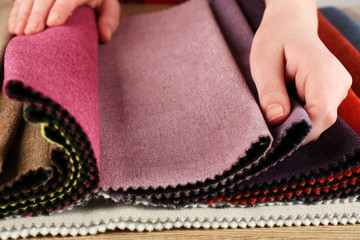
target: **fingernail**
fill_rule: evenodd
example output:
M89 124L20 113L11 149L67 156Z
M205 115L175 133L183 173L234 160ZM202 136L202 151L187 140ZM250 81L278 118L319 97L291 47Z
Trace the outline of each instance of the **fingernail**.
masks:
M277 104L272 104L267 107L266 110L266 116L268 120L268 122L270 122L284 115L284 109L281 104L279 104L275 103Z
M59 16L60 15L56 12L51 12L53 13L50 13L48 20L48 24L53 24L55 23Z
M105 33L106 40L109 41L111 37L112 33L110 29L111 28L106 28Z
M36 32L38 28L39 24L39 22L31 22L30 24L26 26L25 30L25 34L30 34Z

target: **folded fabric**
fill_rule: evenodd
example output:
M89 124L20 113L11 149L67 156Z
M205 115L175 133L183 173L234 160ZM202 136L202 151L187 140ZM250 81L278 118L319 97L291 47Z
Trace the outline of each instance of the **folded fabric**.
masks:
M124 18L109 44L99 46L99 87L97 80L97 35L94 15L88 7L82 7L76 10L64 26L47 29L36 35L15 37L9 44L6 53L4 90L12 99L27 103L23 114L28 121L41 123L44 136L62 149L52 156L63 180L28 199L13 202L11 206L4 207L6 214L27 214L50 213L55 210L81 202L99 187L118 199L133 201L144 199L160 204L183 205L223 198L230 199L254 189L264 191L261 187L271 183L279 189L282 182L289 183L293 180L301 187L305 177L314 180L350 171L355 176L359 158L358 151L360 139L341 119L315 143L297 150L311 128L310 121L305 111L295 99L291 99L292 113L284 124L276 128L268 128L259 108L249 69L248 56L253 35L243 16L239 22L241 26L238 36L244 38L240 47L231 46L228 35L222 33L206 0L194 0L172 9L157 13ZM340 191L357 190L351 182L339 190L335 190L324 197L339 197ZM298 199L325 198L316 193L297 195ZM329 180L323 187L330 188L337 184ZM334 141L335 137L341 139L340 144ZM330 147L332 151L319 151Z
M50 179L39 189L34 190L27 194L23 194L4 205L0 206L0 217L16 214L34 215L40 213L48 213L66 206L70 206L86 197L95 190L98 184L98 165L95 159L99 159L99 143L97 77L97 32L94 13L90 8L82 7L74 12L72 17L61 27L49 28L38 34L29 36L18 36L13 38L7 46L5 58L5 67L4 90L11 98L26 103L24 110L24 117L31 122L41 122L43 135L50 141L60 146L61 150L52 150L50 163L53 173ZM31 179L26 180L28 185L40 180L40 176L35 176ZM36 164L45 159L37 159L40 155L32 159L31 164ZM14 187L11 191L21 191L21 188ZM37 153L37 149L32 149L33 155ZM82 127L78 125L77 121L81 121ZM62 107L56 103L61 101Z
M342 8L343 11L348 15L353 18L356 22L360 24L360 9L358 8L352 7L348 7L346 8Z
M173 209L136 205L120 204L100 199L89 202L87 206L78 207L71 210L49 216L15 218L0 222L0 239L6 239L44 235L60 236L73 236L94 234L117 229L135 231L145 231L166 230L180 228L203 228L207 229L232 228L275 227L287 226L332 225L352 223L353 224L360 222L359 212L360 208L360 203L355 197L344 200L321 201L317 204L307 205L301 202L268 204L270 205L260 204L255 207L247 208L241 207L219 208L201 208Z
M4 93L0 90L0 164L1 168L0 181L0 211L2 217L10 215L9 211L14 203L24 201L27 199L32 199L35 193L41 191L51 183L47 181L53 176L55 178L55 171L50 164L50 154L49 149L50 145L41 137L40 126L27 123L22 119L22 110L23 104L13 102L6 97ZM6 46L11 37L7 30L7 22L11 9L10 7L0 8L0 17L2 21L0 23L0 62L3 63L3 54ZM1 71L1 84L2 86L3 71Z
M341 32L351 43L359 52L360 50L360 24L353 19L351 17L341 10L335 7L325 7L327 8L323 8L319 9L321 13L325 16L327 20Z
M309 119L305 111L296 101L292 101L293 111L290 117L281 127L268 129L256 101L249 90L226 44L208 5L207 1L191 1L178 7L159 13L123 18L110 43L100 47L99 66L99 77L101 153L100 187L105 190L112 189L116 191L116 196L129 200L145 198L178 204L182 201L186 204L210 199L231 191L236 185L282 160L287 155L297 148L310 129ZM273 137L274 141L269 151L262 157Z

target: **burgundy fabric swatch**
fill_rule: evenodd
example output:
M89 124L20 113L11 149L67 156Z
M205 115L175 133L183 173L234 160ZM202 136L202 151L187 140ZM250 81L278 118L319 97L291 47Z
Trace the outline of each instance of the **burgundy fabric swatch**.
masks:
M159 13L123 18L120 22L120 26L110 43L100 47L99 66L99 81L101 149L101 179L100 186L105 189L153 188L191 184L221 175L232 167L239 158L245 156L247 150L262 137L269 137L270 134L259 108L249 90L226 44L213 16L206 0L187 2L180 6Z

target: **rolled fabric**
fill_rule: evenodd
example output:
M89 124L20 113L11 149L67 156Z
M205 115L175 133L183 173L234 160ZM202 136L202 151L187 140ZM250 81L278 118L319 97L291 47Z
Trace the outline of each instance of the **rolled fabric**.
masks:
M43 191L35 191L14 200L13 204L0 207L0 216L2 217L18 214L33 215L41 213L46 214L66 206L72 206L88 196L95 191L98 184L99 146L97 68L97 60L98 38L94 11L88 7L80 7L72 14L64 25L46 29L39 34L26 36L16 36L8 44L5 55L5 67L4 90L11 99L26 103L24 110L24 117L31 122L42 124L42 133L49 141L58 145L62 149L51 152L51 165L54 171L48 185L44 186Z
M338 31L340 31L342 35L344 35L351 44L359 51L360 51L360 24L353 19L351 17L341 10L335 7L325 7L327 8L322 8L318 10L326 17L326 18L332 25L336 27Z

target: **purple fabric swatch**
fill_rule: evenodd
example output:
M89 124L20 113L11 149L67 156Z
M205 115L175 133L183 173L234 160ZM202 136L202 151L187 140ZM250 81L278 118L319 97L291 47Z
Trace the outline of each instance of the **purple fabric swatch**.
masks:
M109 43L100 47L99 66L99 80L101 149L101 179L100 186L105 189L153 188L193 184L221 175L232 167L260 137L270 137L270 133L263 118L260 110L246 84L217 25L206 0L190 1L172 9L158 13L141 15L121 19L119 28Z
M265 11L265 5L264 0L237 0L243 13L246 17L250 26L253 30L255 33L262 20L264 9Z
M215 16L217 16L217 20L223 20L224 24L219 23L231 49L237 63L242 72L244 72L245 80L252 90L253 95L256 95L256 91L251 76L249 66L249 55L253 34L244 17L241 18L241 12L236 3L235 0L231 1L224 0L226 1L213 1L213 7L215 8L219 7L220 12L215 11ZM291 147L285 147L287 150L280 153L278 152L281 147L287 144L286 141L282 141L287 132L296 124L303 123L307 126L311 125L306 111L292 98L292 112L288 119L281 126L271 129L271 132L274 138L274 143L267 155L263 156L260 162L264 163L262 168L257 168L257 171L241 178L237 178L231 177L230 180L239 183L247 179L252 178L271 165L276 164L300 145L301 141L293 145L289 144ZM211 188L208 186L204 187L192 188L192 191L178 189L176 194L176 188L171 194L169 193L162 194L160 197L168 198L173 195L179 197L183 195L188 195L191 191L195 194L201 191L207 191ZM132 199L133 193L120 191L118 193L114 193L114 196L118 198ZM236 42L229 44L229 36L231 37L234 32L241 40L235 39L240 44L235 46ZM230 185L226 187L219 187L219 193L232 188L236 185ZM227 179L222 180L220 185L227 185ZM230 22L229 33L223 27L228 27ZM143 195L149 197L152 193L147 193ZM302 138L306 137L306 133L301 134L305 134ZM100 90L100 99L102 94ZM226 151L224 148L220 151ZM235 52L232 48L236 48ZM239 121L243 121L240 118Z
M302 175L319 172L346 161L347 157L354 155L359 150L360 142L360 137L339 117L335 124L322 134L320 138L316 142L310 143L300 148L289 157L285 158L285 160L262 173L245 184L242 184L238 187L243 189L244 185L251 187L255 185L271 184L298 179Z
M240 189L245 186L250 187L254 185L260 186L266 183L269 184L285 180L296 179L302 175L326 169L341 162L345 161L346 156L351 156L359 149L360 143L360 139L357 135L340 117L335 124L329 129L315 142L300 148L281 162L270 168L249 181L239 184ZM250 53L251 44L249 39L244 43L244 36L248 36L252 38L253 34L249 32L249 27L241 27L237 23L244 20L240 7L236 6L235 0L215 0L213 3L215 13L234 56L238 63L240 65L249 67L249 55L246 58L239 56L243 53ZM260 23L265 6L263 2L258 0L250 1L240 1L244 11L253 19L249 19L249 23L252 23L255 31ZM275 140L277 134L272 131ZM237 7L240 11L234 10ZM285 122L283 125L290 124ZM248 24L243 22L241 24Z

